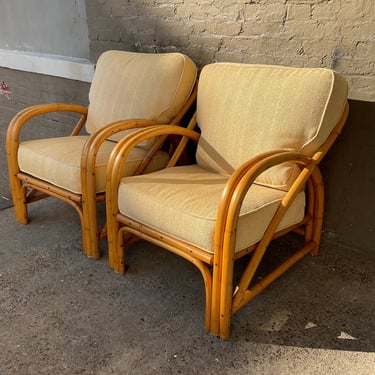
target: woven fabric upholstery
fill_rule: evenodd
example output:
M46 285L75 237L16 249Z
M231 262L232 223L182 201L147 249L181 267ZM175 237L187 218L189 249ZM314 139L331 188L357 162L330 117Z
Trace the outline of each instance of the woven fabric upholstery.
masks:
M347 83L341 76L331 70L318 68L309 69L227 63L210 64L203 68L199 81L197 119L202 135L197 152L197 162L201 167L229 176L239 165L257 155L274 149L292 149L311 155L325 140L337 122L343 111L347 96ZM276 188L287 189L295 178L297 167L291 164L285 164L274 168L258 177L257 182Z
M122 179L119 189L119 199L118 203L120 212L142 223L158 229L194 245L209 253L213 253L213 238L219 201L227 181L228 177L204 169L196 165L180 167L169 168L146 175L136 176ZM241 210L236 245L236 252L257 242L262 236L285 193L280 190L254 184L246 197ZM303 191L297 197L279 225L279 229L298 223L303 219L304 213L305 197Z
M196 81L197 69L191 59L181 53L147 54L118 51L107 51L100 56L89 92L89 109L86 130L91 134L111 122L127 119L137 119L154 120L162 124L168 124L178 112L189 97ZM119 140L124 136L124 132L115 135L110 139ZM153 144L152 140L142 145L148 148Z
M55 185L66 189L74 193L82 194L81 175L81 158L82 150L88 136L78 136L72 137L70 136L29 141L22 142L19 147L18 156L19 164L21 171L25 172ZM111 141L105 141L100 148L97 155L96 166L96 189L97 193L105 191L107 163L111 152L117 143ZM145 149L136 147L132 151L128 158L124 169L123 176L127 176L132 175L137 167L143 159L147 151ZM161 169L165 167L169 159L168 154L163 151L159 151L153 158L146 170L145 173Z

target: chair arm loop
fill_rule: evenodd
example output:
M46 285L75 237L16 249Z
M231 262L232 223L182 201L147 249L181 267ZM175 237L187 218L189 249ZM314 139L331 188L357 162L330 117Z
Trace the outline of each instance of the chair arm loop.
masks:
M49 104L40 104L28 107L22 110L15 115L10 122L8 127L7 134L7 140L12 141L18 141L19 135L22 128L28 121L38 116L48 113L64 111L80 113L86 117L88 112L88 108L83 106L72 104L54 103Z
M121 120L109 124L90 135L83 148L81 156L81 176L82 190L88 192L87 196L95 196L95 174L96 158L99 150L104 141L106 140L112 135L122 131L133 129L149 127L149 126L158 124L154 121L148 120Z
M81 113L82 117L72 132L78 132L80 127L82 127L85 121L88 111L87 107L71 104L39 104L24 109L17 113L10 122L6 134L6 153L10 167L14 173L18 173L18 164L17 159L19 143L19 138L22 127L31 119L46 113L62 111L67 111Z
M233 232L236 229L242 203L248 191L258 176L268 169L280 164L287 162L294 162L304 167L299 175L288 191L283 201L287 201L288 207L296 195L307 180L316 165L315 161L311 157L301 153L287 150L275 150L255 157L242 165L233 173L227 183L220 202L217 217L215 232L215 249L223 248L225 233Z
M81 162L81 166L85 165L93 160L95 161L96 155L102 143L106 140L111 136L122 131L147 127L158 124L154 121L150 120L121 120L109 124L98 130L94 133L90 135L84 146L82 154Z
M200 134L194 131L175 125L156 125L147 128L138 130L126 136L118 142L112 152L108 163L107 172L107 178L106 189L107 195L112 196L111 200L115 202L117 201L117 190L121 177L122 168L130 151L140 143L150 138L172 134L180 135L187 137L195 142L197 142L200 136Z

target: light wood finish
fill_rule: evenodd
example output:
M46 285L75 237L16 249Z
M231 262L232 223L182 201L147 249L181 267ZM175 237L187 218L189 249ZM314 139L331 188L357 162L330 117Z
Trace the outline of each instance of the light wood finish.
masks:
M49 196L57 198L65 202L75 208L79 215L82 229L83 248L86 255L96 259L100 257L99 241L100 233L98 226L97 207L97 202L105 200L105 193L96 193L96 185L95 166L96 156L101 145L109 136L124 130L147 127L157 123L146 120L133 120L119 121L108 125L90 136L82 152L81 163L82 194L77 194L20 171L18 160L18 153L20 134L22 129L31 119L47 113L64 111L80 113L82 116L72 131L70 136L77 136L84 125L88 114L88 108L82 106L69 104L41 104L24 109L14 116L9 125L7 132L6 143L9 177L14 206L15 217L20 223L28 224L28 216L27 205L31 203ZM141 164L136 171L136 175L142 173L154 155L166 140L167 136L160 138L150 150ZM191 96L170 123L180 124L184 116L195 102L197 90L196 85Z
M131 149L147 138L175 133L197 143L200 135L195 131L174 126L169 127L158 126L136 132L120 141L114 150L108 165L107 176L106 201L110 266L119 273L124 273L124 249L133 236L144 239L176 254L191 262L200 270L205 284L206 298L206 312L205 325L208 330L224 339L229 339L231 317L283 273L308 253L317 255L321 236L324 205L324 188L321 174L318 165L341 131L348 115L348 103L336 126L320 149L311 156L288 150L277 150L260 155L243 164L230 176L221 199L217 216L214 241L214 255L206 252L166 233L147 226L119 212L118 205L118 189L121 177L120 171ZM295 162L300 168L299 175L282 200L263 237L257 244L236 253L234 249L239 213L244 197L255 180L263 171L287 161ZM271 240L292 231L300 234L304 240L304 245L285 261L260 281L254 279L254 275L259 266ZM300 223L277 232L278 225L297 195L302 190L306 191L307 200L305 217ZM234 261L251 252L252 255L237 285L233 288ZM173 158L168 167L173 167L177 158Z

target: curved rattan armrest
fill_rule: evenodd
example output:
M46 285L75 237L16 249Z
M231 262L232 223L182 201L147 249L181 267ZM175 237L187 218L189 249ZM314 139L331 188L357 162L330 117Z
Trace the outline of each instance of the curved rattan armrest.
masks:
M28 107L22 110L16 114L10 122L8 128L7 137L18 140L19 134L23 126L30 120L38 116L49 113L55 112L59 112L63 111L81 113L86 119L88 108L80 105L59 103L51 103L49 104L40 104ZM84 124L83 120L81 126Z
M117 133L128 130L148 127L154 125L158 125L156 121L148 120L135 119L133 120L122 120L111 123L103 127L95 132L96 133L91 134L85 144L82 154L82 163L80 164L85 164L86 155L90 155L87 159L95 158L97 152L101 144L111 136Z
M154 121L150 120L121 120L109 124L90 135L83 148L81 158L81 175L82 191L87 191L87 197L91 197L95 199L96 194L95 173L96 157L101 145L111 136L122 131L133 129L149 127L158 124Z
M173 134L188 138L195 142L197 142L200 136L198 132L175 125L156 125L147 128L138 130L128 135L118 142L112 153L108 163L106 188L107 196L112 203L116 205L117 199L117 190L121 177L121 171L123 166L130 151L140 143L148 139L160 136L165 136ZM108 208L110 211L113 207L109 204Z
M9 124L6 136L6 150L9 167L15 174L18 170L18 164L17 159L18 155L19 139L20 133L24 125L30 120L36 117L47 113L63 111L80 113L83 115L70 135L77 135L85 122L88 110L87 107L71 104L63 104L57 103L55 104L41 104L28 107L22 110L15 115Z
M227 183L220 202L217 217L215 232L215 253L219 249L223 248L223 244L225 240L226 233L233 233L236 229L237 224L242 202L251 186L259 175L271 168L277 165L287 162L292 162L296 163L302 167L299 175L287 192L281 204L284 209L280 213L280 218L275 225L277 225L297 194L304 187L307 180L317 164L314 158L301 153L287 150L275 150L257 156L240 166L231 176Z
M138 130L128 135L118 142L118 143L112 152L108 165L107 181L110 180L115 183L119 182L121 173L120 172L122 167L126 160L127 156L134 147L148 139L160 136L171 135L179 135L190 139L196 143L201 135L198 132L175 125L155 125L144 129Z
M267 247L285 214L299 192L305 188L307 182L311 175L316 173L321 156L321 149L311 157L298 152L287 150L276 150L258 156L245 163L234 172L228 181L219 206L214 237L214 265L219 268L219 277L226 281L221 288L215 295L221 294L221 298L232 302L219 305L217 296L213 299L213 303L223 317L233 313L246 303L243 298L252 280ZM244 198L257 177L268 169L286 162L293 162L300 166L300 173L287 191L277 208L254 252L250 262L243 273L234 293L232 288L233 280L233 274L232 270L235 248L236 234L240 211ZM299 252L296 257L301 256Z

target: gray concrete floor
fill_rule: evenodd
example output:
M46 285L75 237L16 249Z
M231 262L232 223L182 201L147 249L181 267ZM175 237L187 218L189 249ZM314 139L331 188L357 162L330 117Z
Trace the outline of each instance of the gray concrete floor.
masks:
M204 298L203 283L199 273L191 264L168 252L144 242L139 242L129 247L126 262L130 268L125 276L114 273L108 266L106 252L98 262L87 258L82 253L78 216L72 208L54 199L48 199L34 204L30 207L30 224L22 225L15 222L12 208L2 208L0 214L0 374L70 374L341 374L375 374L375 293L375 256L323 242L319 257L307 256L242 310L233 318L231 340L224 342L204 331ZM276 243L265 262L266 266L288 249L291 240Z

